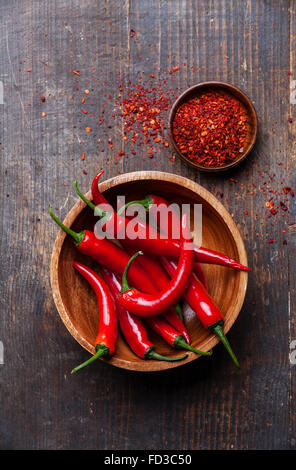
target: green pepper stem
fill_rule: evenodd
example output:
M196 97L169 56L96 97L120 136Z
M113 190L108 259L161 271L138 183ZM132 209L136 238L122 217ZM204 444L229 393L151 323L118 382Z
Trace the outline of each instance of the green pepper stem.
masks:
M177 314L182 322L184 322L184 318L183 316L182 309L179 303L174 306L174 307L176 311Z
M109 355L109 348L103 345L97 345L96 348L96 353L89 359L83 363L74 368L71 372L71 374L73 374L85 367L96 360L101 357L105 357Z
M178 335L180 336L177 336L173 344L174 347L186 349L190 351L194 352L197 354L206 356L210 356L212 355L212 351L205 352L197 349L187 343L182 335Z
M143 255L143 253L142 251L138 251L130 258L126 266L122 276L122 283L121 290L119 294L120 295L128 290L130 290L130 286L128 284L127 279L127 275L129 268L131 264L139 255Z
M164 356L158 353L152 349L149 349L145 355L146 360L147 359L151 359L169 362L174 362L182 360L188 357L188 354L185 354L181 356L177 357L170 357Z
M95 212L97 216L101 217L107 214L106 213L106 212L102 210L91 201L86 198L79 189L77 181L75 181L77 180L73 181L73 186L77 195Z
M233 361L235 365L239 370L240 368L240 366L238 360L235 355L223 331L223 329L221 323L218 322L210 327L211 330L214 331L217 336L218 336L222 343L225 347Z
M50 205L48 209L48 211L51 217L66 233L74 238L76 245L79 245L82 241L84 237L85 233L85 231L80 232L78 233L74 231L68 227L63 224L52 211L52 206Z
M141 200L137 200L131 201L122 206L117 212L118 215L120 215L130 206L135 204L142 205L145 209L147 211L149 210L150 206L153 202L153 200L148 196L145 197L145 198Z

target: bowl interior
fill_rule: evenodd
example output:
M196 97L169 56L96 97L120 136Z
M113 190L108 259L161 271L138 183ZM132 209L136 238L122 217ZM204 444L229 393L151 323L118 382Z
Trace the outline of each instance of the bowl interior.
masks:
M148 193L156 193L175 203L202 203L202 246L224 253L246 264L245 251L238 231L230 216L220 203L204 189L194 183L194 188L200 188L200 194L190 188L171 181L160 181L156 179L144 179L140 180L122 182L110 187L103 193L116 208L116 195L125 195L127 201L142 198ZM62 238L60 251L57 263L57 281L55 298L60 315L67 327L80 344L92 353L98 325L98 313L96 296L89 285L79 273L75 271L72 265L73 260L81 261L98 272L99 266L91 259L81 254L75 246L71 238L60 232ZM248 274L219 266L209 265L203 265L208 282L210 294L220 308L225 317L225 331L227 332L237 317L245 294L247 279ZM153 361L145 361L137 357L131 350L119 332L116 354L109 362L117 366L129 369L146 371L149 362L148 370L159 370L175 367L185 362L191 361L197 357L194 353L190 353L186 361L172 363ZM215 336L205 329L188 306L185 309L185 322L194 347L204 350L209 350L218 342ZM91 230L98 219L94 217L93 212L79 201L79 211L71 226L76 232L87 228ZM181 351L174 350L153 332L149 332L149 336L159 353L170 356L180 355ZM52 268L52 284L55 276L55 268ZM57 300L59 296L63 305L59 307ZM74 207L66 220L73 214ZM209 201L205 195L211 197ZM184 178L179 179L189 181Z
M246 158L254 145L257 135L258 121L255 109L250 99L238 88L226 83L218 82L206 82L192 87L184 92L176 101L173 106L169 117L170 139L172 145L176 153L191 166L202 171L224 171L236 165ZM225 165L217 167L211 166L211 167L193 162L191 160L181 153L173 137L173 122L177 109L186 101L192 98L211 91L224 95L226 94L234 96L240 102L248 117L247 122L247 134L244 146L243 152L238 155L235 160Z

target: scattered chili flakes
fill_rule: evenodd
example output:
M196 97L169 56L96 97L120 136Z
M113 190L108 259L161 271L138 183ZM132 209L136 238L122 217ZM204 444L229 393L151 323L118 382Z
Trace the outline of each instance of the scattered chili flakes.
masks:
M87 96L89 93L90 93L88 89L85 89L84 92Z
M152 139L156 143L162 143L164 139L164 134L166 127L167 112L170 106L172 93L168 90L163 88L162 84L160 81L157 85L145 86L139 83L134 85L130 83L127 91L122 84L119 87L122 92L117 96L116 107L117 112L114 114L123 118L124 126L124 140L126 145L134 145L141 146L144 144L151 144Z
M80 76L80 74L78 70L73 69L72 72L73 73L78 76Z
M40 98L42 102L45 102L46 98L44 96L40 96L42 97Z
M81 160L85 160L85 153L83 153L82 156Z
M83 114L88 114L88 112L84 109L81 110Z
M132 29L130 29L130 33L129 34L132 39L135 35L135 31Z
M91 131L91 129L88 125L85 129L86 133L90 133Z
M44 117L46 117L46 113L44 112L42 112L41 116Z

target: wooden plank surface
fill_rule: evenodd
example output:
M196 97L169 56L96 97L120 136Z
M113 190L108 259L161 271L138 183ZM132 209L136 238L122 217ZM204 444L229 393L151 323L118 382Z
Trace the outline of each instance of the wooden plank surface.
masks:
M4 86L4 105L0 104L1 198L1 294L0 339L4 345L4 365L0 365L1 402L0 411L0 447L15 449L284 449L295 448L295 367L289 363L289 343L296 338L295 317L295 201L289 198L289 215L269 219L265 204L268 197L258 188L264 184L276 188L295 185L295 125L287 120L295 115L295 106L289 103L289 84L295 71L296 6L294 1L180 0L109 0L61 0L25 2L3 0L0 5L0 78ZM56 312L49 283L49 259L57 229L46 214L50 202L62 218L76 201L70 184L75 177L87 192L92 176L103 167L106 177L135 170L158 169L187 176L215 193L223 193L222 202L234 217L244 238L252 271L244 307L229 337L242 362L242 371L237 374L220 344L211 361L203 361L165 373L146 375L125 372L100 363L73 378L68 371L88 356L66 331ZM114 101L120 92L118 84L136 83L142 71L144 85L151 74L176 93L195 83L207 80L224 80L240 87L251 97L259 115L260 135L248 162L230 174L215 177L197 173L178 160L172 161L168 148L158 146L153 159L147 158L147 146L137 148L137 155L119 159L118 165L114 165L115 155L124 148L122 120L112 118ZM81 99L86 88L91 92L85 103L90 114L83 115ZM99 127L98 116L105 107L104 123ZM178 72L169 75L168 69L175 65L181 66ZM85 133L85 126L90 126L93 132ZM72 69L79 70L80 76L73 74ZM254 195L248 192L253 183Z

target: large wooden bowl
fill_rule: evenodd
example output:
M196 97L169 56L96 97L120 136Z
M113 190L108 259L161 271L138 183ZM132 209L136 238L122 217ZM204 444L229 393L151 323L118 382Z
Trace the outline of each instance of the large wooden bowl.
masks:
M99 188L111 203L115 203L117 195L125 195L127 200L140 199L150 192L162 195L170 201L177 203L201 203L203 208L202 246L224 253L246 265L247 259L245 248L239 232L229 213L215 197L201 186L186 178L168 173L150 171L130 173L117 176L101 183ZM55 304L65 326L82 347L93 354L98 322L98 313L96 296L86 281L72 266L73 260L78 260L97 270L96 263L79 252L70 237L60 230L55 241L51 262L51 282ZM247 284L247 273L212 265L203 265L208 282L210 294L220 308L225 318L225 332L227 333L238 316L244 300ZM190 352L186 360L177 362L146 361L136 357L119 333L116 354L107 362L115 366L136 371L156 371L174 368L200 357ZM185 314L186 325L192 341L193 346L201 350L208 351L218 343L216 336L204 328L191 310L187 307ZM97 219L85 203L79 200L65 218L64 224L77 231L87 228L91 230ZM154 342L159 353L171 356L177 356L182 351L174 350L155 334L151 332L150 339ZM91 198L90 192L85 196Z

